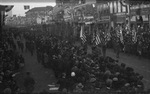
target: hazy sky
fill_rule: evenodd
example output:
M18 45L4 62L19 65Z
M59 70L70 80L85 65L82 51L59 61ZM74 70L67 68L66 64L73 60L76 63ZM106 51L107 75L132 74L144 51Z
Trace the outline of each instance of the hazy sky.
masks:
M55 5L55 0L0 0L0 5L14 5L13 9L12 10L12 14L15 15L20 16L18 15L23 16L25 16L25 12L29 10L24 10L24 5L29 5L30 7L30 9L36 7L40 7L51 6L55 6L56 4Z
M29 3L34 2L34 3L41 2L55 2L55 0L0 0L0 2L6 2L11 3L22 2L20 3L31 2Z

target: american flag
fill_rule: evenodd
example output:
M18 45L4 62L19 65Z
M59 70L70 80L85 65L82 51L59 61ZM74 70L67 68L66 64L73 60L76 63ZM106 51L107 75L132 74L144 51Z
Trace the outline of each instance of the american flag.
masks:
M106 45L107 43L107 36L105 32L101 32L101 43L102 45Z
M81 26L80 37L82 41L83 45L86 41L86 36L84 31L83 30L83 26Z
M132 31L132 36L133 36L132 40L135 44L137 41L137 35L135 30Z
M101 43L100 35L97 31L96 36L95 44L97 45Z
M94 30L92 38L92 43L94 43L96 39L96 32Z

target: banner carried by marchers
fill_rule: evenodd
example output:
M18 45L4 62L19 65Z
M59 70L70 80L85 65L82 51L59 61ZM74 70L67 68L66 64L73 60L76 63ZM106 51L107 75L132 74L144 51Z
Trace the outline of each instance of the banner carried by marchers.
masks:
M83 45L86 41L86 36L84 30L84 26L81 26L80 37L82 41Z

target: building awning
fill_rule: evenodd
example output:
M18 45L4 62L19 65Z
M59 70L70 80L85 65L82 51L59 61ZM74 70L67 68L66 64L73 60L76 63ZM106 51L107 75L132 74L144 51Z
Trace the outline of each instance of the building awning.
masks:
M7 12L11 10L13 10L11 9L15 6L12 5L7 6L5 8L6 13Z
M4 11L8 12L9 11L15 6L12 5L0 5L0 11Z

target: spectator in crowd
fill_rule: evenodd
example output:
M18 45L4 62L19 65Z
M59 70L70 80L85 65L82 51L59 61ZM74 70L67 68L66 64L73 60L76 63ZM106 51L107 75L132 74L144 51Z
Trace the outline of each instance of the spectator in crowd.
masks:
M0 41L0 46L1 44L0 51L0 62L1 60L0 65L0 93L9 94L15 94L17 91L19 87L18 86L16 82L16 81L15 77L16 73L20 71L20 63L24 63L24 61L22 55L19 55L16 51L16 45L13 39L12 32L3 32L2 35L3 40Z
M36 49L38 62L42 64L44 67L53 69L55 75L58 80L57 84L60 84L59 90L65 92L70 91L75 92L73 91L79 92L91 90L95 91L98 89L107 91L112 90L116 92L137 92L135 91L143 92L144 90L144 86L142 82L143 77L139 74L136 74L133 69L134 68L128 67L123 63L121 65L117 64L118 61L113 59L110 57L104 55L104 57L99 53L93 51L91 54L87 54L87 48L85 44L78 46L74 45L75 42L73 42L67 38L62 38L58 36L53 34L49 34L45 32L35 33L27 31L29 32L25 33L24 32L25 39L27 43L26 42L26 47L31 54L32 56L33 54ZM134 47L129 47L131 46L133 42L131 41L132 36L130 32L126 32L124 35L123 33L124 39L120 39L120 32L116 33L116 30L112 30L111 39L114 43L112 43L116 49L116 54L119 59L119 54L125 47L124 51L130 53L131 49L136 48L135 51L140 52L140 55L143 55L145 49L149 49L149 45L145 45L138 48L137 42L136 41ZM27 93L31 93L34 89L34 84L35 84L34 80L30 75L30 73L27 73L27 77L25 80L24 85L26 89ZM12 72L8 71L7 66L12 67L10 63L10 66L5 58L3 61L8 63L3 64L4 68L3 74L8 74L9 76ZM17 61L16 65L20 64L20 62L24 62L23 58L22 57L18 57L14 60ZM146 40L150 40L147 35L145 39L145 37L141 38L141 45L146 44L145 42ZM7 52L7 54L12 53L4 50L8 49L8 44L5 44L4 46L3 44L4 52L1 52L2 54ZM144 36L144 34L139 34L138 32L139 36ZM95 48L93 47L93 50L97 49ZM6 58L9 59L14 59L12 58ZM126 31L128 30L123 30ZM149 41L148 44L150 43Z

